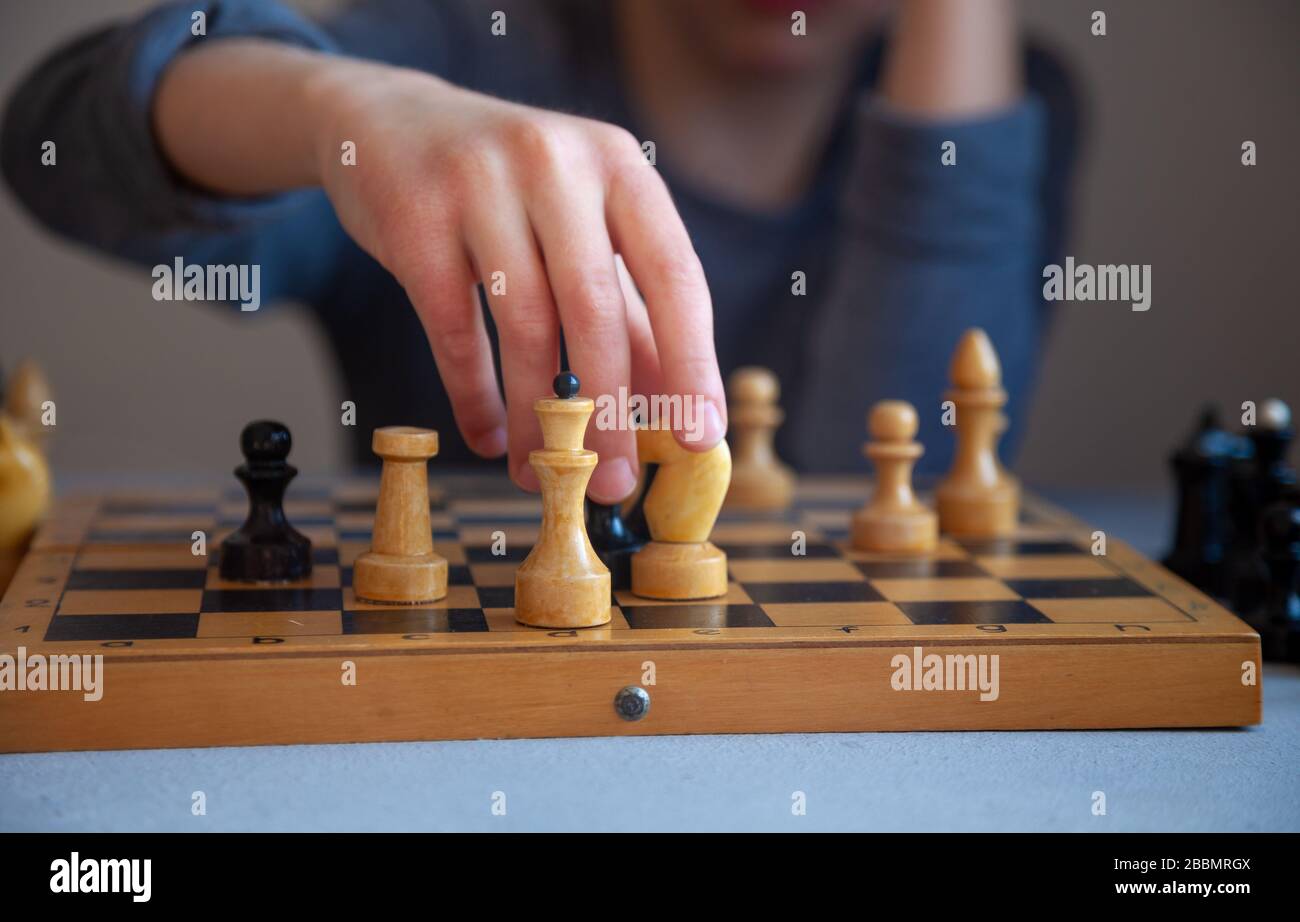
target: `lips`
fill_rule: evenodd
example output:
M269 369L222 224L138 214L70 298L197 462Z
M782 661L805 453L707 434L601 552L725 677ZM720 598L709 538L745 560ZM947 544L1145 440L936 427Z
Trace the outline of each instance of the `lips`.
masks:
M754 11L770 15L783 15L787 16L798 10L807 10L823 5L826 0L742 0L744 5Z

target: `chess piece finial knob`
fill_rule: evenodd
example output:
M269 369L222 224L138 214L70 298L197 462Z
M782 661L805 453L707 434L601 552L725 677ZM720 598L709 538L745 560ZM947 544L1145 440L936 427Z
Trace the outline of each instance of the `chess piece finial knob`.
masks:
M1279 399L1271 398L1266 400L1259 406L1258 425L1262 428L1275 431L1287 430L1291 424L1291 411L1287 404Z
M779 400L780 394L779 382L775 375L768 369L756 366L745 366L737 369L728 379L728 393L733 402L737 404L774 404Z
M911 404L900 400L885 400L877 403L868 417L868 429L871 436L880 442L909 442L916 437L919 426L917 413Z
M241 434L241 452L248 463L256 465L282 462L286 461L292 447L292 438L289 430L284 424L269 420L257 420L246 425Z
M978 390L1000 388L1002 375L999 359L986 332L980 328L970 328L962 337L954 353L950 366L950 380L953 387L965 390Z
M579 394L580 382L577 376L569 371L563 371L556 376L553 382L553 389L556 396L561 399L571 399Z
M579 378L570 372L561 372L553 381L554 397L544 397L536 400L534 406L543 434L543 451L584 452L584 436L587 424L594 410L594 403L591 399L578 396L580 385Z

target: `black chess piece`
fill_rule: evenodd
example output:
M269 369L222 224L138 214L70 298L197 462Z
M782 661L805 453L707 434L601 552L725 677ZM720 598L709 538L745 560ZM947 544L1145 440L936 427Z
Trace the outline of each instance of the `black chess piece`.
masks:
M287 581L303 578L311 574L311 541L289 525L282 508L286 488L298 471L286 461L291 448L291 435L282 423L262 420L249 423L241 434L241 449L246 461L233 471L247 489L250 502L249 513L243 525L223 541L221 546L220 573L222 579L238 581Z
M1213 407L1207 407L1203 412L1198 426L1185 445L1172 455L1170 463L1176 477L1179 498L1173 546L1163 562L1168 569L1209 594L1219 598L1227 596L1226 562L1229 528L1229 474L1231 462L1245 451L1241 440L1222 430Z
M1263 559L1270 575L1264 603L1248 621L1261 635L1263 656L1267 659L1300 662L1300 493L1293 490L1266 509L1260 520L1260 539Z
M636 499L631 508L622 516L626 527L643 544L651 539L648 522L645 515L644 506L647 496L657 474L659 464L642 464L641 481Z
M588 498L585 507L586 526L589 538L598 556L610 571L612 588L616 590L631 590L631 556L644 545L647 538L631 531L622 515L620 504L607 505L598 503Z
M1260 548L1260 520L1262 512L1283 497L1297 482L1296 470L1287 462L1287 453L1294 438L1290 410L1282 401L1273 399L1260 404L1257 424L1245 433L1249 451L1233 462L1231 477L1231 508L1232 530L1227 568L1228 587L1232 606L1237 612L1250 613L1263 603L1270 578Z

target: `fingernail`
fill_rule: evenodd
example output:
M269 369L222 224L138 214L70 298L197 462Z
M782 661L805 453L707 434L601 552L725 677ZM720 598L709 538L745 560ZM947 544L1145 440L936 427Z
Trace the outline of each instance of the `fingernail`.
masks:
M721 414L713 401L704 399L700 403L697 415L697 424L695 430L679 433L679 440L682 445L691 450L702 451L712 448L724 438L725 430Z
M498 427L488 432L477 435L471 448L479 455L490 458L496 458L505 453L507 446L507 430L503 427Z
M620 457L598 464L589 485L588 492L592 499L603 504L611 504L620 502L628 496L636 486L636 475L627 459Z

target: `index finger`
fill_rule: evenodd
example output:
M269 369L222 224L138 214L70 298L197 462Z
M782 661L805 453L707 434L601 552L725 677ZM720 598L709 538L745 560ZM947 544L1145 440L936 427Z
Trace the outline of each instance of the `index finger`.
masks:
M643 295L659 355L664 386L669 396L676 395L696 401L695 427L673 431L682 447L695 451L709 450L723 438L726 430L726 400L714 346L711 299L701 265L667 189L651 165L646 163L626 167L612 180L606 206L610 235Z

